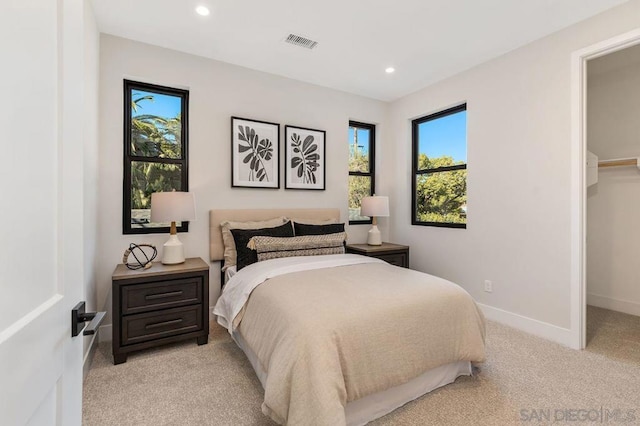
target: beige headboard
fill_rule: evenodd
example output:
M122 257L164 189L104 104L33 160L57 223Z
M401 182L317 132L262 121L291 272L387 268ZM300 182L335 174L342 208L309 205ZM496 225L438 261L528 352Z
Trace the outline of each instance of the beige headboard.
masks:
M317 208L315 209L232 209L210 210L210 255L211 261L219 261L223 260L224 248L220 223L226 220L239 221L254 221L267 220L275 217L282 216L297 219L306 219L325 220L332 219L340 221L340 210L336 208Z

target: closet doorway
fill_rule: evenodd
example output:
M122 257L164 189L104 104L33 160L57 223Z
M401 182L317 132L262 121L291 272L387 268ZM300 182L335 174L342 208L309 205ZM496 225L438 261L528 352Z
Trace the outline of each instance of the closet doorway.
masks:
M587 147L586 231L586 349L620 360L640 363L640 43L587 61L586 66L586 143Z

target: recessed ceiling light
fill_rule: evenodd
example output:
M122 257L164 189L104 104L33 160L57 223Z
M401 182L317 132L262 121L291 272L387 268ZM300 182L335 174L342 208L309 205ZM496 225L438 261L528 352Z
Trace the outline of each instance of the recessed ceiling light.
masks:
M203 5L196 7L195 12L202 16L207 16L210 14L210 10L205 6L201 6Z
M395 68L391 67L387 67L385 70L386 73L390 74L395 72Z

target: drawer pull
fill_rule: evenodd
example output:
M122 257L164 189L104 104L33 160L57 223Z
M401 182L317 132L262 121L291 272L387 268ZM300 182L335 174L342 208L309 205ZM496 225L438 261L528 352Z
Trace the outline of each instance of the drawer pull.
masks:
M184 321L181 318L179 319L165 321L157 323L149 324L145 326L145 329L151 329L179 323Z
M149 295L145 296L145 300L153 300L171 297L183 295L183 291L181 289L180 291L176 291L163 293Z

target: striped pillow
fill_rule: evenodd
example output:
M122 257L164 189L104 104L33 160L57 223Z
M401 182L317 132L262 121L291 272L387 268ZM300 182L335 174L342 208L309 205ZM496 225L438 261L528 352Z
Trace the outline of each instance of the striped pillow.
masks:
M346 238L346 232L332 234L291 237L284 238L280 237L258 236L252 237L247 246L249 249L256 250L258 261L287 257L337 254L341 254L345 253L344 242Z

